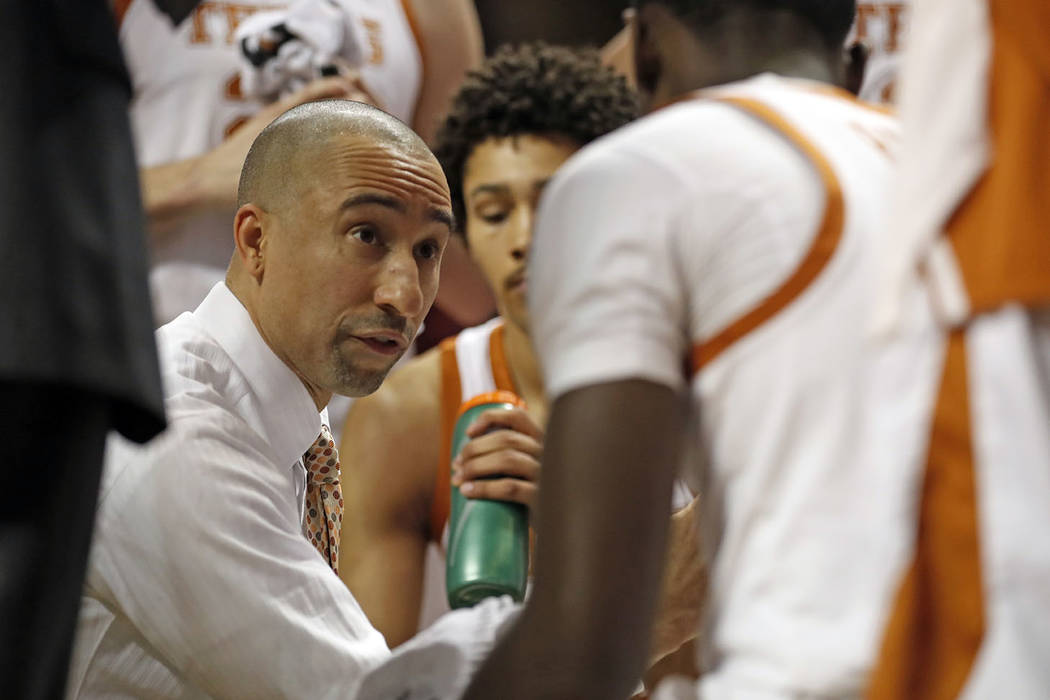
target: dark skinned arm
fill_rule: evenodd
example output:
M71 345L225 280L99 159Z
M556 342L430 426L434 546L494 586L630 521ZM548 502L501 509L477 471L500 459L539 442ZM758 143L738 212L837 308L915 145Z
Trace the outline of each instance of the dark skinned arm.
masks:
M646 380L623 380L579 388L558 398L553 405L543 460L544 486L539 497L537 554L533 592L516 626L503 639L479 671L464 698L470 700L626 698L645 671L651 625L658 596L667 537L670 494L681 441L682 414L679 396L669 387Z

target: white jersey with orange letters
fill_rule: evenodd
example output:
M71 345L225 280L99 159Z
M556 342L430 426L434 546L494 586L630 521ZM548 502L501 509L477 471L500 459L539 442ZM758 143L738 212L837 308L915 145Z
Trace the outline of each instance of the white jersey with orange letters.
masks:
M920 289L914 289L908 339L880 345L867 332L876 294L875 251L884 241L884 202L898 136L896 119L823 84L765 75L703 92L657 112L586 147L553 178L541 202L530 270L530 304L535 342L552 399L586 385L641 378L689 392L693 406L705 549L711 571L701 642L701 684L662 687L656 697L752 698L856 697L865 687L910 541L909 499L918 476L925 415L937 376L936 330Z
M122 0L116 4L120 40L133 85L130 115L140 167L149 167L196 157L219 145L226 136L260 109L260 103L245 98L239 89L239 50L233 38L241 20L258 11L285 7L289 0L202 0L188 17L176 27L150 0ZM232 227L233 211L198 215L154 241L151 283L157 325L168 322L183 311L193 310L223 276L233 251ZM363 82L386 110L410 124L422 80L422 63L409 9L399 0L357 0L356 6L370 43L360 70Z
M870 52L859 96L864 100L886 104L895 103L902 50L907 40L911 19L911 0L864 0L857 3L856 20L847 42L862 41L869 47Z
M938 319L948 333L938 395L933 406L912 562L899 588L869 695L870 700L943 698L1037 700L1050 694L1050 480L1050 46L1050 5L1043 0L917 0L901 85L903 141L888 242L883 251L885 292L875 327L883 334L902 333L899 320L909 306L904 290L919 279L930 291Z

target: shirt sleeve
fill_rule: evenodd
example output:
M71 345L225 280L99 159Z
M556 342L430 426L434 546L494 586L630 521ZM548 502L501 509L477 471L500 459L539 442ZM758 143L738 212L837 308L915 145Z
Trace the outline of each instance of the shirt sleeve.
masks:
M382 635L372 627L356 600L303 535L289 473L292 465L278 466L269 461L266 443L235 416L224 414L212 420L177 425L145 449L130 451L121 476L103 496L92 566L106 585L99 598L125 615L162 659L201 689L214 697L347 697L366 672L390 656Z
M645 379L678 389L684 382L683 364L687 347L685 316L686 297L674 252L674 199L681 186L672 173L642 157L609 149L600 143L582 152L550 183L540 204L529 272L529 301L534 343L543 365L547 392L552 399L568 391L586 385L633 378Z

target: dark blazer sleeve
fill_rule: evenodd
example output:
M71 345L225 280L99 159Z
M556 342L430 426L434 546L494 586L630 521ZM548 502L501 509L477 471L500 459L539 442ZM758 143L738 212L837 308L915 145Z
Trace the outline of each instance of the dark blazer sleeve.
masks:
M0 65L4 96L0 106L0 252L0 381L54 383L78 387L112 399L113 426L130 438L144 441L164 428L162 398L147 281L147 243L127 111L131 91L116 35L116 27L105 0L37 0L8 4L0 30L5 59Z

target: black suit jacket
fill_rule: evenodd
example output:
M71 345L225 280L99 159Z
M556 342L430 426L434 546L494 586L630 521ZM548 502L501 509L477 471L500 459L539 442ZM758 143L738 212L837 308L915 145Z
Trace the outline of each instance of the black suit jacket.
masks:
M0 26L0 42L5 60L0 61L0 317L0 380L74 386L112 398L114 427L132 439L146 440L163 428L162 398L147 281L146 235L127 111L130 88L117 40L115 23L105 0L18 0L7 4Z

